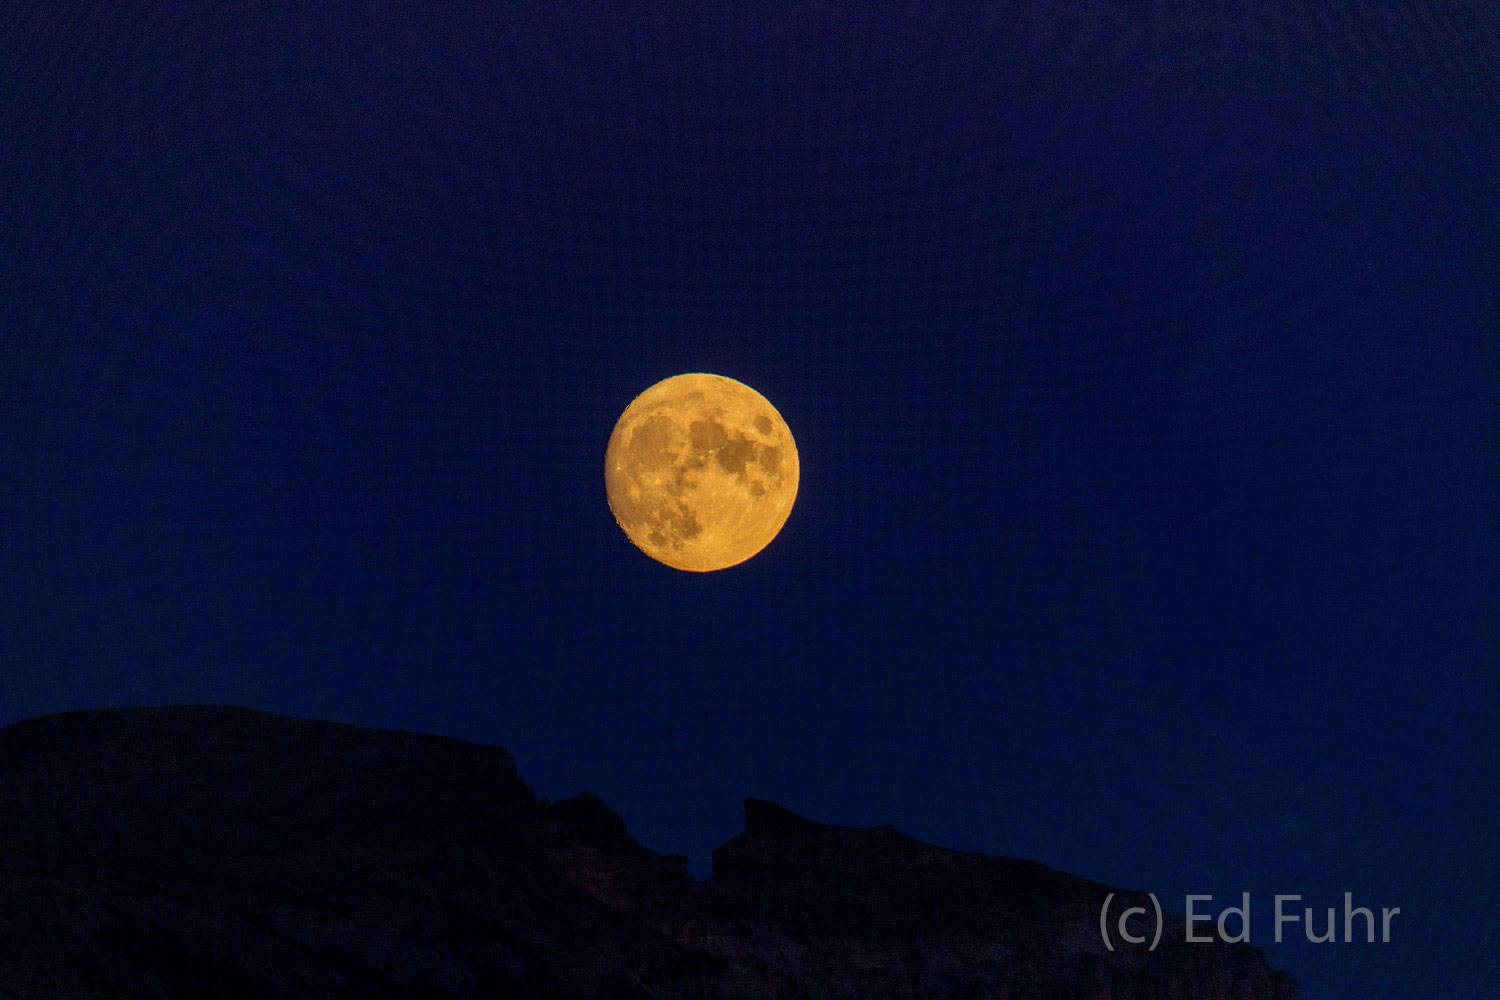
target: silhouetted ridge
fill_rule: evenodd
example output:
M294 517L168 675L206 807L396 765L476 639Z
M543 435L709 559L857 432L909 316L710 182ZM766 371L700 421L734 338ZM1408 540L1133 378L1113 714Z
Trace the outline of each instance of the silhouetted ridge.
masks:
M215 871L230 859L253 858L354 841L440 837L462 815L462 828L499 821L504 809L535 803L507 751L425 734L385 732L224 707L77 712L31 720L0 731L0 798L24 803L0 825L0 846L10 854L67 863L81 859L131 867Z
M378 731L231 708L192 707L78 712L29 720L0 733L0 998L297 997L508 998L880 1000L898 997L1296 1000L1296 982L1267 968L1256 948L1182 944L1181 921L1170 922L1158 953L1105 952L1097 936L1097 908L1110 888L1030 862L946 850L883 827L855 828L816 823L765 799L745 799L745 830L714 852L714 875L699 883L687 875L685 858L650 851L629 835L623 819L591 792L547 804L531 793L505 750L422 734Z

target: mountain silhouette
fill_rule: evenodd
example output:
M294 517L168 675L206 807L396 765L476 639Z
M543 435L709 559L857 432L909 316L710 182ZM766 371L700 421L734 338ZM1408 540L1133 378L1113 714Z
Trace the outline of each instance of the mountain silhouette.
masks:
M816 823L768 801L746 799L746 830L714 851L712 876L694 880L681 855L661 855L635 842L620 816L590 792L552 803L535 796L504 749L428 735L372 730L222 706L73 712L0 728L0 999L269 998L566 998L624 1000L967 998L971 1000L1297 1000L1297 984L1247 945L1184 943L1182 920L1168 917L1160 948L1106 951L1097 929L1104 895L1119 892L1119 905L1151 905L1146 899L1033 862L954 851L916 841L889 827L862 829Z

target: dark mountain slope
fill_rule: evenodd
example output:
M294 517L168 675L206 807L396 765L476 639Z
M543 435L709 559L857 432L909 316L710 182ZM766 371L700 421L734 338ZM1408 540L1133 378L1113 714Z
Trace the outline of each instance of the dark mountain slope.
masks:
M1183 945L1180 922L1170 923L1159 951L1107 953L1097 935L1098 906L1110 888L1029 862L956 852L920 843L889 828L853 829L813 823L768 802L746 800L747 830L714 852L715 875L695 882L682 859L638 846L617 814L588 792L554 804L537 800L505 750L420 734L376 731L229 708L174 708L80 712L35 719L0 730L0 998L400 997L757 998L1217 998L1293 1000L1296 984L1245 946Z

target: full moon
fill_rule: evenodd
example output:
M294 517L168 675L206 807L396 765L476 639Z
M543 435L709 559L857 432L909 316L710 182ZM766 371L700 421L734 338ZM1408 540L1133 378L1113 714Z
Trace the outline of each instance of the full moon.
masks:
M624 411L611 434L605 456L605 487L612 514L630 540L650 557L680 570L706 572L737 565L758 553L779 533L793 506L799 482L799 457L789 427L775 408L755 390L733 379L713 374L689 373L668 378L643 391Z

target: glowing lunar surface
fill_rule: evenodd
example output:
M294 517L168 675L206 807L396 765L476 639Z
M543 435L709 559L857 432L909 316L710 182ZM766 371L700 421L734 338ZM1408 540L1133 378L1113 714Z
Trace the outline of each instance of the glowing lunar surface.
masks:
M759 393L738 381L714 374L692 373L674 376L649 387L626 408L612 432L606 452L605 475L608 502L617 521L631 541L655 560L684 571L712 571L736 565L759 552L779 533L793 506L799 482L799 457L789 428L775 408Z

